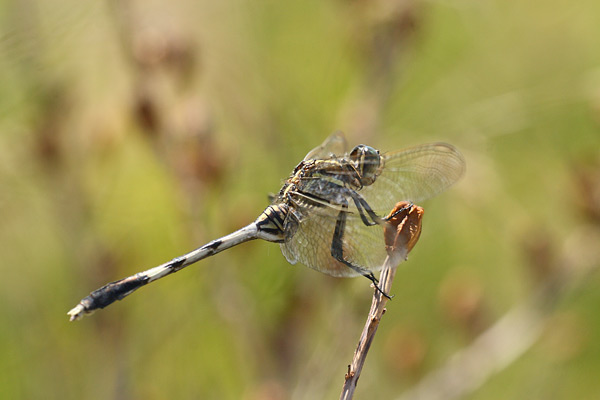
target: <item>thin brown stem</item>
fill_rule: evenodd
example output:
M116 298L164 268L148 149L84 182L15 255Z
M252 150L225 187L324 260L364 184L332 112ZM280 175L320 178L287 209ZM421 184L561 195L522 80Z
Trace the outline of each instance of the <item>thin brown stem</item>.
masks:
M384 229L386 244L388 255L384 263L380 279L380 285L381 291L375 290L370 310L351 364L349 365L340 399L346 400L353 398L354 392L368 353L381 319L386 310L385 307L389 299L381 293L390 293L397 265L404 260L420 236L423 209L406 202L402 202L397 204L390 214L388 222Z

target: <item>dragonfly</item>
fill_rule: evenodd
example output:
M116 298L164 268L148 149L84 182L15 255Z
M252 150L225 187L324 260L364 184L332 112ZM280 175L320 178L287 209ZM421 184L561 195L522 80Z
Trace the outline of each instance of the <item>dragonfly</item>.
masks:
M81 300L68 314L71 322L124 298L143 286L180 270L203 259L250 240L260 239L279 244L284 256L290 264L300 263L334 277L366 276L383 295L388 296L380 290L374 273L382 268L386 255L383 230L391 217L385 217L398 201L421 202L442 192L458 181L465 172L465 159L454 146L444 143L431 143L385 153L366 145L357 145L348 153L344 133L336 132L327 138L321 145L310 151L295 168L278 193L272 197L272 202L252 223L230 234L210 242L186 254L153 268L107 284Z

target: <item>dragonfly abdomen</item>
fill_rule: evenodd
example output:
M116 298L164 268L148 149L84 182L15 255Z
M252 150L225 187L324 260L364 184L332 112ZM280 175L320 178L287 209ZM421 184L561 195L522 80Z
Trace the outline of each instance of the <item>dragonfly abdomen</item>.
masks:
M268 206L255 221L258 231L258 237L267 241L279 243L283 242L285 238L285 233L284 226L287 215L289 211L289 206L284 203L280 204L275 204Z

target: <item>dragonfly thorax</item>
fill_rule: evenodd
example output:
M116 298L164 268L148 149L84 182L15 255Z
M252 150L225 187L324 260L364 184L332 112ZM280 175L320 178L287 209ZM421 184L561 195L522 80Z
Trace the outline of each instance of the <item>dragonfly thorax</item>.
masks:
M344 187L359 190L363 185L359 171L356 170L354 163L347 159L341 158L333 158L326 160L307 160L300 163L295 169L282 188L277 198L276 202L289 200L289 196L299 192L319 197L328 197L333 195L337 196L341 193L336 193L337 189Z

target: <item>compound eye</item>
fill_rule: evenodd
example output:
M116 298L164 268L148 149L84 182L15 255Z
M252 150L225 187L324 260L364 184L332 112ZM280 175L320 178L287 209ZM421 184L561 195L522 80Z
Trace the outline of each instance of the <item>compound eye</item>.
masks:
M372 147L364 145L358 145L350 152L350 158L361 177L361 181L363 185L370 185L375 181L380 164L381 157L378 150L377 150Z

